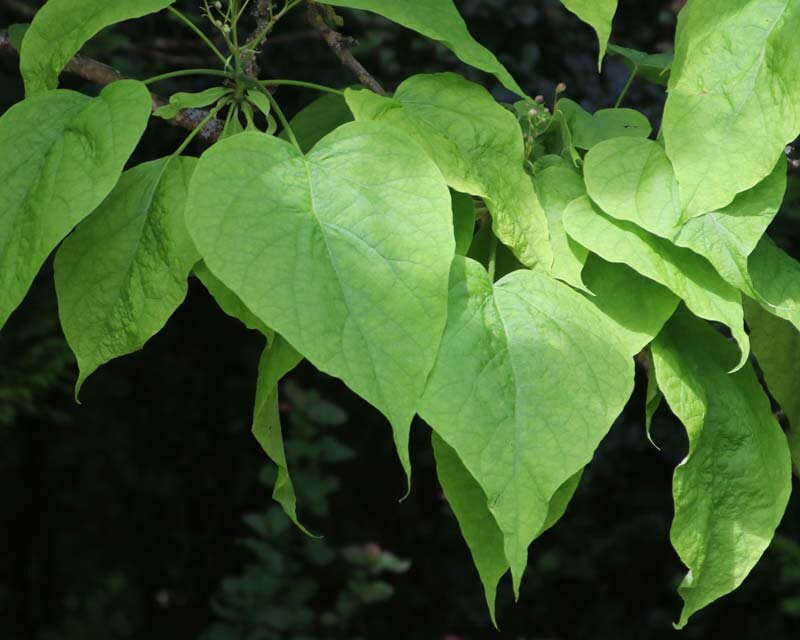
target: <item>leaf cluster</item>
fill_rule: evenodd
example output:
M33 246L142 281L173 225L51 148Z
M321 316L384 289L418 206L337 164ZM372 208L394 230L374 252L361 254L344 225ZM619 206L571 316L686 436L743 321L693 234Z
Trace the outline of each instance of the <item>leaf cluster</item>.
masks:
M685 606L677 624L740 585L766 549L787 506L800 425L796 394L800 317L800 265L766 235L786 192L786 145L800 135L799 0L690 0L680 15L673 57L612 46L638 79L668 86L662 129L655 138L645 115L619 105L591 113L558 90L552 104L529 96L496 57L473 38L451 0L431 0L423 13L412 0L342 0L307 3L328 33L341 24L333 6L374 12L446 46L465 63L493 76L520 100L501 105L483 87L451 73L414 75L388 94L357 88L335 89L295 80L257 78L253 60L259 45L301 0L205 2L204 13L226 52L168 1L49 0L24 34L19 54L27 97L0 117L0 150L19 159L0 168L0 327L21 302L38 271L54 249L59 318L81 369L75 392L100 365L140 349L167 321L186 295L188 277L197 276L226 312L265 337L252 429L278 470L273 496L302 530L280 422L278 382L303 359L340 380L386 416L410 488L409 432L416 414L431 427L439 478L475 560L493 619L496 584L509 571L518 594L532 542L560 519L598 446L632 396L636 357L649 365L648 422L662 397L687 429L688 456L674 471L672 544L689 571L679 588ZM58 74L84 43L105 26L167 8L187 24L217 55L222 68L178 70L144 81L119 80L94 97L57 89ZM171 156L124 169L152 114L149 83L201 74L220 81L201 93L177 93L153 115L169 119L186 110L205 109L197 127ZM598 33L601 61L607 49L616 1L562 1ZM288 121L269 88L281 85L311 87L327 94ZM197 159L185 154L192 139L217 117L223 122L220 139ZM756 375L753 355L788 422L788 435L774 417L769 394ZM379 87L353 59L341 56L371 88ZM239 27L255 9L256 28L247 36Z

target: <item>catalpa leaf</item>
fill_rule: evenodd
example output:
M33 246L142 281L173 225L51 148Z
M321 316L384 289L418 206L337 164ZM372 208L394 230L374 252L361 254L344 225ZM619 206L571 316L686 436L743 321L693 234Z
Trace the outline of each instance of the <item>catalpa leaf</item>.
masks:
M96 211L80 224L58 250L55 262L55 277L61 323L67 340L77 358L80 372L76 387L76 396L84 382L97 368L115 358L138 351L150 338L161 330L188 293L188 275L199 258L185 226L184 213L189 181L196 164L195 158L162 158L140 165L124 173L116 186Z
M233 291L227 288L208 268L202 260L193 267L193 272L217 303L221 310L227 315L238 320L248 329L257 331L270 338L275 334L249 310Z
M486 495L480 485L463 465L456 452L434 432L432 438L437 474L444 493L457 520L462 534L469 548L484 589L486 601L493 624L497 627L495 607L497 587L501 578L507 573L509 567L504 551L503 535L488 507Z
M300 523L297 516L297 502L296 495L289 471L285 453L279 407L278 384L283 377L294 369L304 358L280 336L276 335L265 349L260 360L252 430L253 434L267 455L277 465L278 471L273 491L273 498L280 504L287 515L305 534L309 533Z
M617 139L604 142L587 153L585 160L585 179L589 196L606 213L616 219L630 221L642 228L705 257L727 282L754 296L748 273L748 258L774 218L782 202L786 187L786 159L781 158L770 175L755 187L739 195L727 207L684 221L681 214L676 176L661 144L655 141L639 139Z
M565 229L572 238L609 262L627 264L644 276L666 287L683 300L692 312L705 319L720 322L729 327L741 350L740 367L746 362L749 352L749 341L744 325L741 295L737 290L723 280L706 259L685 248L679 247L664 239L655 236L630 223L613 219L598 209L587 197L575 201L568 207L564 219Z
M554 256L552 270L553 276L579 289L586 289L581 274L588 255L587 250L567 236L563 226L563 214L569 204L574 200L586 194L583 179L573 170L560 166L552 166L539 171L534 180L535 188L548 219L550 239Z
M455 451L434 432L432 438L438 478L450 506L458 522L462 534L469 548L484 588L485 597L493 624L497 626L495 610L496 591L500 580L510 569L504 553L503 536L488 506L486 495L481 487L464 466ZM537 537L554 526L564 514L579 484L584 470L580 470L558 489L549 504L547 517Z
M163 9L172 4L174 0L50 0L38 10L26 34L20 54L20 69L25 82L26 95L31 96L42 91L57 88L59 75L71 58L81 49L83 45L103 28L122 21L137 18Z
M613 44L608 46L609 53L621 56L634 77L641 77L653 83L664 85L668 84L671 69L674 59L674 53L670 52L651 54L632 49L619 46Z
M617 8L617 0L561 0L562 4L579 18L591 26L596 32L600 46L599 65L601 65L603 60L611 33L613 19Z
M643 276L625 264L608 262L593 254L588 257L583 273L583 279L591 294L586 298L601 311L616 325L617 332L626 345L631 356L637 354L651 342L675 311L681 300L665 287L650 279Z
M548 271L554 259L548 236L547 218L539 202L529 176L524 171L524 145L520 128L514 115L497 103L485 89L455 74L416 75L401 84L392 98L379 96L367 90L346 90L345 97L357 120L374 120L397 127L408 137L419 142L435 161L453 189L483 198L492 214L494 231L498 238L511 249L522 263L530 267L538 266Z
M789 443L794 464L800 469L800 393L798 393L798 381L800 381L800 331L789 322L770 313L754 301L745 299L745 315L751 338L753 352L763 373L769 391L781 407L790 426Z
M587 464L632 392L633 361L612 323L579 293L542 273L518 269L493 285L485 269L473 260L456 258L452 269L448 320L435 366L430 376L418 413L456 453L487 496L489 508L503 535L505 555L511 568L516 592L527 562L528 547L547 521L549 505L558 488Z
M604 141L619 138L629 137L638 138L648 138L652 131L652 126L646 117L641 113L632 109L623 108L601 109L592 114L587 111L577 103L567 98L561 98L558 102L557 110L562 113L571 135L571 141L575 148L589 150Z
M421 147L393 128L370 122L348 123L322 139L305 158L287 142L257 133L242 133L216 144L203 155L191 184L187 218L190 232L208 268L265 324L279 333L319 369L340 378L390 419L403 466L409 474L408 443L409 427L434 360L447 312L448 269L455 253L450 194L440 172Z
M690 0L679 15L674 64L670 80L663 127L667 153L673 164L679 181L682 209L687 218L727 206L737 194L752 188L772 172L786 144L795 139L800 131L800 66L794 62L800 58L800 0Z
M150 114L151 98L144 85L135 81L120 81L109 86L95 99L74 92L59 90L35 96L13 106L0 119L0 155L13 160L0 165L0 328L4 325L12 311L20 304L45 259L74 226L94 210L114 187L129 156L140 139Z
M800 331L800 263L776 246L769 236L764 236L748 259L748 267L753 289L756 294L756 299L769 312L792 323Z
M492 74L510 91L520 96L526 95L508 71L492 53L473 38L452 0L426 0L422 11L418 0L325 0L326 4L370 11L383 16L430 39L440 41L465 63L482 71Z
M673 489L675 515L671 531L671 542L689 571L678 589L685 604L677 626L683 628L691 615L739 586L759 559L771 540L786 508L791 488L791 466L786 438L772 414L769 401L750 364L733 374L728 373L737 358L736 349L706 323L686 313L678 313L652 345L658 383L670 407L686 427L689 438L689 455L675 471Z

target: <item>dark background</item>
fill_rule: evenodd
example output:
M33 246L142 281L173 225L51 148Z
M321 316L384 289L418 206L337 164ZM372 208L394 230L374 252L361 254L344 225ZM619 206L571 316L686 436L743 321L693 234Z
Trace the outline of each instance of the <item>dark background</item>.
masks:
M656 417L653 436L663 449L658 451L644 438L642 385L600 448L562 522L533 545L520 602L514 607L508 583L503 582L497 603L501 633L491 630L476 573L435 477L427 427L419 422L413 432L414 487L410 498L399 504L404 482L386 421L342 385L304 364L284 382L282 408L303 522L326 537L312 540L293 528L270 499L272 471L248 430L261 339L222 314L195 281L184 306L142 352L105 366L86 383L79 406L71 398L77 368L58 327L50 264L0 336L0 638L15 640L113 640L127 638L229 640L403 638L442 640L497 638L543 640L671 638L681 603L675 589L685 570L669 544L672 472L687 450L683 427L663 408ZM628 72L612 57L597 75L595 34L552 0L465 0L457 2L476 37L495 51L529 93L550 97L558 81L568 83L567 95L593 109L612 106ZM774 543L740 590L696 616L682 638L795 639L800 629L800 504L794 496ZM119 26L95 38L85 52L140 78L182 67L211 66L215 63L178 23L162 14ZM389 89L416 72L455 69L488 86L499 99L511 99L491 78L461 67L449 51L375 17L347 14L346 33L359 37L358 56ZM353 81L309 29L301 9L283 24L261 58L262 77L288 77L344 87ZM658 52L670 48L678 3L665 0L621 0L612 42ZM186 133L155 122L135 155L136 163L172 152ZM780 244L797 255L797 177L792 178L786 208L771 232ZM0 112L22 97L16 57L0 53ZM643 109L656 125L665 90L636 81L625 103ZM40 1L0 0L0 26L28 20ZM276 96L289 113L316 97L302 90L282 89ZM163 93L204 88L205 82L188 79L157 87ZM89 92L98 90L66 75L63 85ZM195 16L199 0L178 3Z

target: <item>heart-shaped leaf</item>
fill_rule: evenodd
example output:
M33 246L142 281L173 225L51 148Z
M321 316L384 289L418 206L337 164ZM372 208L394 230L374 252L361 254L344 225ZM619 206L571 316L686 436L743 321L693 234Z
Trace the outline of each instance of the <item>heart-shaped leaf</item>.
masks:
M551 500L560 486L585 466L629 398L633 383L633 355L618 335L615 325L575 290L542 273L524 270L513 272L493 285L484 267L469 259L456 258L452 269L448 320L441 347L420 407L420 415L456 453L487 496L489 508L503 535L505 551L517 589L527 562L527 548L546 523Z
M151 97L144 85L135 81L121 81L106 87L97 98L91 99L81 94L62 90L47 92L16 104L0 118L0 155L11 160L0 165L0 328L20 303L46 258L74 226L94 210L114 187L128 158L142 135L150 114Z
M214 145L201 159L191 185L187 217L189 230L207 266L263 323L276 331L318 368L339 378L390 418L402 463L410 474L407 446L409 427L434 359L446 319L448 275L455 248L450 193L437 167L419 146L395 129L375 122L348 123L321 140L305 158L287 142L257 133L243 133Z
M115 358L137 351L162 328L187 294L189 273L199 258L185 226L184 211L189 181L196 164L196 158L162 158L140 165L124 173L117 185L96 211L78 226L57 252L55 263L56 288L59 304L59 314L66 338L77 358L80 370L76 395L83 383L98 367Z

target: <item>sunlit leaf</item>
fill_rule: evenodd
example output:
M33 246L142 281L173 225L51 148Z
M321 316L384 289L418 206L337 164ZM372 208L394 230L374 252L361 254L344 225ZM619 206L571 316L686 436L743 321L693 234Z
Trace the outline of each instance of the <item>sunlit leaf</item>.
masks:
M671 531L672 543L689 571L678 589L685 603L677 627L683 627L691 615L739 586L766 549L784 513L791 489L791 467L787 441L772 413L769 401L749 364L734 374L727 373L737 360L736 349L706 323L686 313L678 313L652 345L658 383L670 407L685 425L689 438L689 455L675 471L673 489L675 516Z

